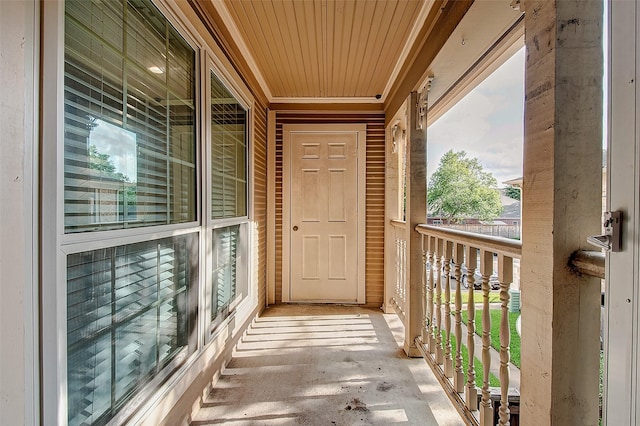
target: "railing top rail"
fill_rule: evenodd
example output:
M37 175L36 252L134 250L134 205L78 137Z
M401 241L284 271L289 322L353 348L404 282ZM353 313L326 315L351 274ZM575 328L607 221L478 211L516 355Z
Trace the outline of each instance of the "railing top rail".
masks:
M571 266L579 273L603 279L605 278L605 254L600 251L590 251L578 250L571 255L570 262Z
M480 249L484 249L498 254L502 254L512 258L521 259L522 245L521 241L500 237L479 234L437 226L422 224L416 226L416 231L425 236L432 236L454 242L471 246Z
M400 220L392 219L391 221L391 225L395 227L400 227L404 228L406 226L406 222L404 220Z

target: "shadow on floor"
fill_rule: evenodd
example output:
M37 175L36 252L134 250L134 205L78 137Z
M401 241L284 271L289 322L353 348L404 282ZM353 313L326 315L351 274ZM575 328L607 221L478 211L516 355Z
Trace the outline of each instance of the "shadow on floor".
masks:
M247 332L213 390L192 420L194 426L221 424L248 425L377 425L400 424L427 425L463 425L462 421L423 359L407 359L401 346L404 331L401 323L395 315L384 315L379 310L346 306L308 305L279 305L267 309Z

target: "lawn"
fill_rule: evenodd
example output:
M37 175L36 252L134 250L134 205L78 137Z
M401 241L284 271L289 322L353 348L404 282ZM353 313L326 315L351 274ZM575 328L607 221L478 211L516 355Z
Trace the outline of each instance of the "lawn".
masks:
M515 324L517 319L520 314L508 312L510 331L510 360L512 364L519 368L521 359L520 354L520 337L516 330ZM490 315L491 327L490 332L491 346L498 351L500 350L500 343L499 332L501 316L501 309L492 309L489 311ZM482 310L476 310L475 323L476 321L476 334L481 335L482 314ZM461 312L462 320L466 325L467 322L467 311Z
M483 369L482 363L478 358L474 356L474 366L476 374L475 381L477 387L482 389L482 367ZM465 384L467 380L468 363L469 363L468 359L469 357L467 347L463 344L461 348L461 353L463 360L462 364L463 368L464 378ZM499 380L494 374L490 373L489 378L489 386L498 387L500 384ZM454 335L452 333L451 337L452 351L452 357L454 360L455 365L456 344L456 340ZM442 331L442 338L444 343L445 335L446 335L444 331Z
M500 303L500 299L499 292L489 292L489 303ZM474 290L474 303L477 304L483 303L483 295L481 290ZM466 304L468 300L468 290L464 289L462 292L462 303ZM455 292L456 291L452 290L450 299L451 303L455 303ZM443 299L444 297L444 291L443 293ZM435 293L434 298L435 300Z

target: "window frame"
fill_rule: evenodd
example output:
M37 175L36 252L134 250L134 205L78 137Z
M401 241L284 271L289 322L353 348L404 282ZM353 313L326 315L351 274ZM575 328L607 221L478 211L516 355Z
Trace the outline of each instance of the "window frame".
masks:
M196 329L197 337L196 349L183 360L173 360L146 384L140 387L132 399L123 404L108 424L140 420L164 398L169 398L168 390L175 386L183 392L191 369L201 364L203 360L220 350L216 342L221 343L233 321L246 321L257 306L255 250L254 195L254 97L229 60L199 22L189 22L193 17L178 5L165 0L150 0L174 28L195 51L195 139L196 143L195 222L64 234L64 107L64 99L65 2L44 2L42 10L41 111L40 181L39 192L40 211L41 331L41 417L45 425L67 424L67 255L75 253L198 232L198 284ZM247 215L239 218L211 220L210 161L208 146L210 127L210 74L212 70L247 111L246 133ZM210 320L209 298L211 294L211 245L213 228L241 223L245 230L246 292L234 302L232 312L212 330Z
M195 351L190 354L183 349L175 356L154 376L141 386L131 398L123 404L108 422L112 424L124 422L162 396L158 389L165 386L169 377L179 378L203 351L202 328L200 324L204 303L202 295L205 282L203 273L205 260L203 229L203 194L205 187L202 164L204 98L202 88L202 65L207 47L192 26L185 24L185 19L163 0L149 0L194 51L194 90L195 120L194 128L195 170L194 204L195 220L189 222L87 232L65 233L64 216L64 107L65 2L44 2L42 12L41 74L42 78L41 113L41 148L40 192L41 278L41 366L41 416L45 424L68 424L67 372L67 256L76 253L193 233L197 234L198 257L197 306L198 314L195 325L197 335Z
M200 65L203 61L204 52L201 45L193 35L173 15L161 1L155 0L148 0L156 7L184 40L194 51L195 58L194 69L194 92L195 118L196 122L194 126L195 150L195 205L194 209L195 220L189 222L146 226L107 230L65 233L64 193L64 108L58 107L64 104L64 57L65 45L64 41L65 31L65 2L61 1L59 7L61 25L60 36L62 44L55 49L59 51L60 68L59 73L59 98L56 108L60 109L58 121L60 135L56 139L56 168L59 172L56 176L56 193L62 196L56 201L62 205L57 207L56 231L62 246L95 241L99 235L101 239L113 239L135 235L141 238L149 235L149 230L153 229L162 232L167 232L198 228L202 222L202 194L203 190L202 169L202 120L203 96L200 72Z
M64 100L65 2L44 2L42 9L41 111L40 182L39 190L40 212L41 330L41 417L45 425L66 424L68 416L67 381L67 255L79 252L196 232L199 236L197 317L196 322L197 343L195 351L180 362L171 362L129 399L108 422L114 424L140 420L162 400L170 399L169 390L176 385L183 393L191 368L201 365L204 359L212 354L222 355L219 346L234 321L245 322L257 308L257 273L255 257L254 189L254 97L227 57L199 22L189 22L194 17L180 5L164 0L150 0L174 28L195 51L195 139L196 143L195 222L64 234L64 107ZM210 202L210 160L207 148L210 130L209 91L211 69L247 110L246 135L247 215L240 218L212 220ZM211 289L211 242L213 228L238 223L245 227L246 293L234 303L233 311L211 331L209 300Z
M204 55L202 78L203 86L202 93L206 94L206 101L203 109L204 117L202 168L205 172L203 179L206 181L202 214L203 221L205 250L206 256L204 276L205 280L203 300L205 301L202 319L202 324L204 331L204 343L207 344L215 340L221 331L235 316L237 312L245 308L253 298L253 290L251 269L254 263L252 249L253 243L251 223L254 217L253 206L253 161L254 157L253 142L253 133L254 99L247 87L234 84L234 78L227 70L221 60L207 51ZM246 193L246 215L237 217L212 219L212 183L211 140L213 135L211 116L211 77L213 73L246 111L245 138L245 169L247 182ZM212 307L211 303L213 291L213 230L235 225L240 225L240 233L244 235L245 240L239 242L240 246L246 249L245 260L242 265L241 273L236 275L245 279L241 285L245 292L238 294L230 304L228 314L223 318L211 318Z

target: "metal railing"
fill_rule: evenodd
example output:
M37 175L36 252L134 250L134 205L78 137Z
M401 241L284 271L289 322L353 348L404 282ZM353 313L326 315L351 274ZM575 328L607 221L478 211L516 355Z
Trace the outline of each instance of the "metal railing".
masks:
M416 343L426 360L441 378L441 382L463 416L468 422L484 425L494 425L496 415L499 425L509 425L511 414L510 404L519 403L518 391L510 388L510 375L513 370L519 375L519 371L510 365L510 331L509 314L510 288L514 278L514 260L517 264L521 256L521 243L515 240L476 234L429 225L418 225L415 230L421 235L423 251L422 299L424 315L420 336ZM491 347L491 304L500 311L498 359ZM476 349L476 310L479 304L481 312L480 325L481 347L478 355ZM497 371L499 376L499 394L490 385L491 370ZM463 292L466 296L466 336L463 336ZM406 255L397 258L398 269L406 270ZM490 302L491 293L499 295L499 302ZM479 358L481 365L480 371L476 371L474 358ZM467 366L463 367L463 345L466 349ZM492 367L492 352L495 363L499 359L499 370ZM479 375L482 379L482 385L477 387L475 378ZM403 275L403 281L398 281L395 285L407 285ZM480 299L476 305L476 291L481 293Z

